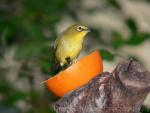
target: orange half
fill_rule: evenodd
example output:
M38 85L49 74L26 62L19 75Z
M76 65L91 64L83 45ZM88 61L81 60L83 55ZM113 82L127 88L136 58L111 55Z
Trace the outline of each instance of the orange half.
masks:
M60 72L56 75L52 77L51 77L47 80L45 82L48 89L50 91L56 95L60 97L65 95L67 93L75 89L80 87L88 82L94 77L99 74L103 71L103 66L102 59L100 55L98 50L96 50L94 51L88 55L82 58L72 65L66 69Z

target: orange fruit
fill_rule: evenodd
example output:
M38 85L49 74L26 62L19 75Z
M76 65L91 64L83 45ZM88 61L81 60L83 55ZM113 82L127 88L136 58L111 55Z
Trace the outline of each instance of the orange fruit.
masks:
M49 91L50 91L56 95L62 97L60 96L64 96L67 93L75 89L80 87L85 84L94 77L103 71L103 66L101 57L98 50L96 50L89 54L90 55L85 56L72 65L66 69L60 72L56 75L52 77L45 81L45 83Z

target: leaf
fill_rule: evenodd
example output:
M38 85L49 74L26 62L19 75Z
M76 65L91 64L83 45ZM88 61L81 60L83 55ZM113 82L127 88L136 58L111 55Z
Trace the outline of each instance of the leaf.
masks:
M28 78L29 79L32 75L33 77L32 73L33 74L31 71L31 68L29 67L28 66L26 63L23 63L18 73L18 76L16 80L22 80L20 79Z
M50 107L50 113L56 113L52 107Z
M114 55L110 52L109 51L104 49L101 49L99 50L101 55L103 59L109 61L113 61L114 59Z
M14 43L15 42L21 41L19 40L21 39L18 34L22 33L21 32L20 26L22 21L21 19L22 18L17 16L13 16L9 18L11 19L6 22L6 24L3 20L3 23L5 23L5 25L3 29L3 30L5 33L5 39L7 46L8 46Z
M149 109L144 106L142 106L140 110L141 113L150 113L150 109Z
M50 69L51 65L49 60L42 60L40 61L40 65L41 67L43 72L47 74L51 74Z
M10 84L9 86L7 82L7 84L5 83L1 83L0 86L0 93L8 93L10 91L7 89L11 89Z
M134 20L131 18L129 18L126 20L125 21L126 24L133 34L138 31L136 30L138 29L136 24Z
M112 6L118 9L121 9L121 7L119 3L118 4L118 0L107 0Z
M131 45L138 45L144 42L146 38L147 37L143 37L137 34L135 34L131 36L126 42L126 44Z
M22 21L20 28L26 39L30 40L31 39L41 40L45 38L44 37L43 33L40 28L40 26L37 26L39 25L34 22L27 20L23 20L25 21Z
M18 60L31 58L36 57L38 57L42 51L44 49L42 48L48 47L48 43L45 41L34 41L30 42L27 42L19 46L16 51L15 58L16 59Z
M28 11L29 10L31 12L41 12L54 15L53 11L54 12L56 13L54 14L61 14L61 12L65 10L67 6L67 3L69 3L68 0L43 0L45 1L40 0L36 1L38 0L33 0L32 2L29 0L25 0L24 5Z
M34 90L30 90L26 95L32 100L36 100L39 96L39 95L38 91L37 91L33 89Z
M35 112L38 113L56 113L53 109L52 107L46 106L44 107L43 107L37 111Z
M24 99L26 95L24 95L26 94L18 90L16 90L14 91L6 98L5 103L5 104L10 105L12 105L16 102L21 99Z
M150 39L150 33L144 32L146 33L141 33L141 36L145 39Z
M121 34L117 33L115 33L112 40L112 46L116 49L117 49L125 44L125 40L122 38Z

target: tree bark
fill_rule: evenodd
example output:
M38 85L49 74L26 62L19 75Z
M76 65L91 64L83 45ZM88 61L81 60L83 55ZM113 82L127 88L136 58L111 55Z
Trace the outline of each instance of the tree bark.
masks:
M125 61L120 63L119 63L112 73L106 72L103 73L98 75L90 81L85 85L67 94L58 101L52 105L54 109L57 113L139 113L139 111L141 107L144 100L150 91L150 72L146 71L138 62L132 61Z

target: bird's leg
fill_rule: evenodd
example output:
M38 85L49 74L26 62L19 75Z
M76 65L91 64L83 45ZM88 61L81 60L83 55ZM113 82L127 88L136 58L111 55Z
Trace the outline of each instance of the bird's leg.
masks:
M72 63L72 61L70 57L66 57L66 60L69 65L73 64Z

